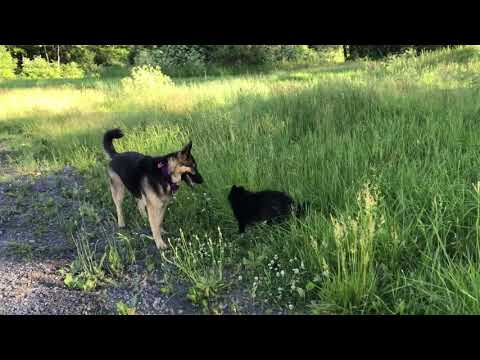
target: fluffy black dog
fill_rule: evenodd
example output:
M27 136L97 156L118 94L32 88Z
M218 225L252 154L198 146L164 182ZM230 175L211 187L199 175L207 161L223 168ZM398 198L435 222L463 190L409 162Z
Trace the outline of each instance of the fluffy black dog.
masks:
M287 193L276 191L271 191L251 192L240 186L233 185L229 194L228 199L239 226L239 232L244 233L247 225L252 225L256 223L265 221L269 224L279 223L285 220L292 215L301 216L305 214L308 204L297 204Z

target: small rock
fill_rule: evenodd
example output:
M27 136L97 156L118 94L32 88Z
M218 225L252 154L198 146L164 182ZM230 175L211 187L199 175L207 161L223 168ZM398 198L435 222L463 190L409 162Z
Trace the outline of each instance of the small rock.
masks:
M153 305L152 305L154 309L158 311L160 308L160 304L162 300L161 298L158 298L154 300Z

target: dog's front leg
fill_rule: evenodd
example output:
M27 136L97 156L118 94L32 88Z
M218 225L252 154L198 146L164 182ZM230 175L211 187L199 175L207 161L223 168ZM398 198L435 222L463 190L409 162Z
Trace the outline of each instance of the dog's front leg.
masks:
M162 205L160 211L160 231L161 235L168 233L164 230L163 225L165 215L166 211L169 201L167 198L166 200L162 201Z
M162 250L167 248L167 244L163 240L161 234L161 227L162 209L163 205L159 199L147 199L147 211L150 225L153 237L156 244L157 248Z
M137 207L140 213L143 218L147 218L148 216L146 210L146 202L144 198L140 198L142 199L137 200Z

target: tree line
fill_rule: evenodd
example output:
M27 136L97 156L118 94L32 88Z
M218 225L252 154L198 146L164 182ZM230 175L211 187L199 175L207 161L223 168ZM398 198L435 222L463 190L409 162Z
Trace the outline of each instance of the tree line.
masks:
M164 47L166 45L5 45L11 53L21 64L23 58L32 59L36 56L40 56L51 62L65 63L74 62L85 68L96 65L124 65L133 64L135 57L140 51ZM198 51L209 60L222 62L226 64L240 62L248 63L265 61L268 56L278 50L282 45L177 45L184 47L188 47ZM353 60L366 57L377 59L393 54L398 54L412 49L418 52L440 48L449 45L336 45L342 48L345 60ZM336 46L322 45L306 45L317 52L327 51Z
M418 55L424 51L431 51L451 46L453 45L342 45L344 57L345 61L351 60L355 60L361 58L381 59L390 55L400 54L410 50L412 50Z

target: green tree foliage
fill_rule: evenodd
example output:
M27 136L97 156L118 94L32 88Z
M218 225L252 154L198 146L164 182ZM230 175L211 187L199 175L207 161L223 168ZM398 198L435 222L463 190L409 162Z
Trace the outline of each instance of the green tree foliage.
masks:
M198 75L202 75L206 68L206 61L205 50L201 46L189 45L164 45L159 47L150 49L140 49L134 59L135 65L144 65L159 66L165 74L172 76L181 75L193 76Z
M47 62L45 59L39 56L35 56L32 60L26 58L23 62L22 74L24 78L31 79L53 79L62 77L61 70L60 66L56 63Z
M94 46L93 49L95 53L95 63L103 65L127 65L129 56L131 50L131 46L127 45L100 45L98 46Z
M32 60L35 57L39 56L43 58L48 62L58 62L64 64L72 62L76 62L81 67L85 70L90 70L96 66L103 65L107 66L114 65L128 65L130 53L137 46L127 45L6 45L7 49L19 60L20 66L23 66L24 59L28 59Z
M5 46L1 45L0 46L0 79L11 79L15 78L15 70L17 66L16 61L12 56Z
M315 59L317 55L315 51L310 47L306 45L211 45L206 48L209 54L208 58L213 62L223 65L272 65L278 62L285 61L310 61Z
M423 51L430 51L450 46L451 45L343 45L344 53L346 60L354 60L360 58L365 58L367 57L374 60L383 58L390 55L400 54L412 49L419 55Z
M21 73L25 63L29 68L26 73L31 74L33 65L35 76L57 71L49 68L51 63L56 63L61 69L61 76L66 76L66 71L70 76L77 77L84 73L108 76L125 76L128 72L128 67L132 65L144 65L159 66L165 74L172 76L197 76L202 75L207 71L211 73L219 70L232 68L240 71L249 67L268 68L284 62L297 63L340 62L346 60L353 60L367 57L374 60L411 50L418 54L424 51L435 50L449 45L6 45L2 56L9 59L13 56L16 68L18 63L17 73ZM13 60L3 60L10 68ZM73 63L77 64L66 68L62 65ZM35 58L43 58L45 62L34 61ZM39 68L51 69L39 72ZM8 72L11 78L11 71L3 70Z
M66 78L70 79L79 78L83 78L85 74L84 72L77 63L73 62L66 64L58 64L58 62L49 62L39 56L35 56L32 60L28 59L24 59L21 76L27 79L51 79Z

